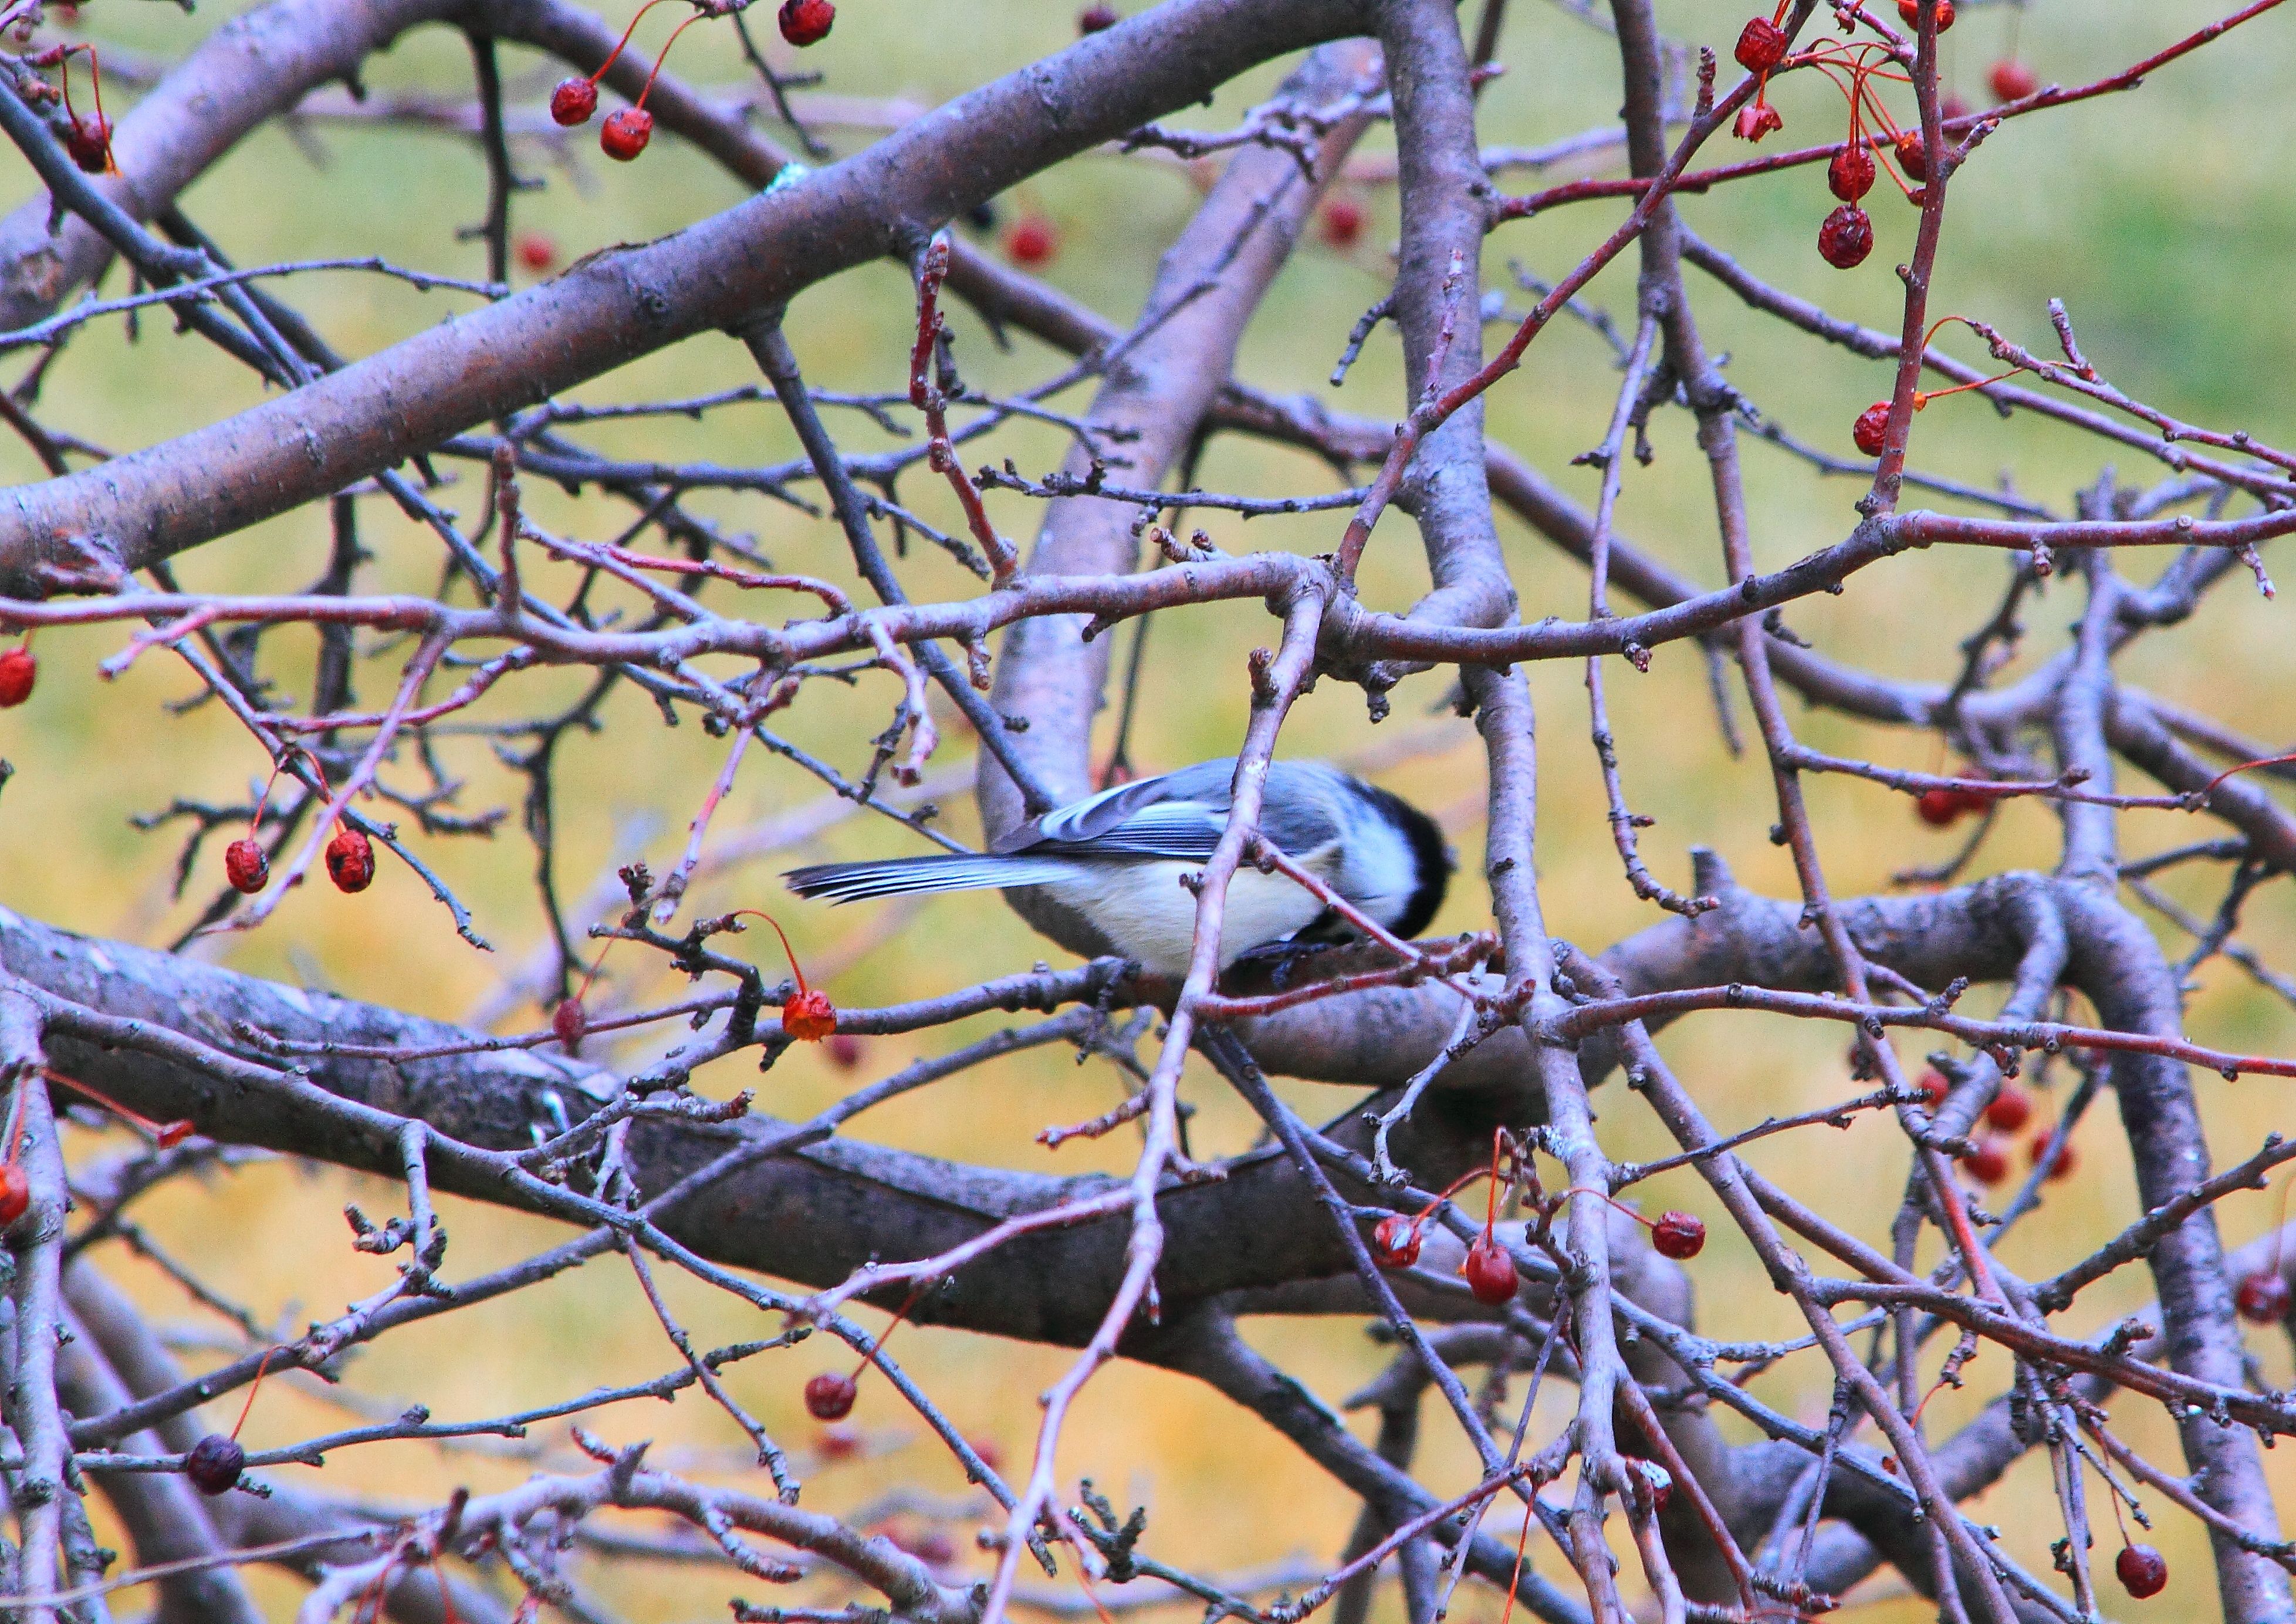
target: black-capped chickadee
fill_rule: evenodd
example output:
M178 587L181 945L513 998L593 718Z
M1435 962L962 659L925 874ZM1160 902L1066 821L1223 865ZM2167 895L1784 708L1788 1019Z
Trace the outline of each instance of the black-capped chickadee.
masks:
M1040 891L1088 921L1120 953L1153 974L1178 978L1188 970L1197 899L1179 881L1209 861L1226 825L1236 760L1230 757L1108 789L1018 827L990 852L822 865L792 870L784 878L798 895L840 903L894 895L988 889ZM1267 840L1379 923L1406 939L1425 928L1440 906L1453 864L1440 830L1425 814L1383 790L1324 763L1285 761L1270 764L1259 826ZM1347 939L1354 933L1336 914L1292 879L1245 864L1227 890L1220 960L1223 969L1244 953L1275 943Z

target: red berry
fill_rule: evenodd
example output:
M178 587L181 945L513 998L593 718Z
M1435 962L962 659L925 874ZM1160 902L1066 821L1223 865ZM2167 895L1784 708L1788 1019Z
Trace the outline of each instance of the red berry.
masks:
M2167 1586L2168 1570L2165 1560L2157 1550L2148 1546L2125 1546L2115 1560L2115 1575L2131 1597L2141 1600L2158 1595Z
M920 1531L906 1543L906 1547L910 1554L930 1566L941 1567L954 1561L957 1554L955 1545L946 1531L938 1528L929 1528Z
M99 111L76 116L71 119L65 143L68 153L79 169L89 174L102 174L111 168L111 121Z
M1923 822L1935 827L1947 827L1958 821L1966 809L1963 797L1959 791L1944 786L1923 791L1916 799L1916 811ZM1859 444L1861 449L1866 449L1862 417L1859 423Z
M1058 236L1051 222L1041 215L1029 214L1017 220L1005 234L1004 251L1013 262L1023 267L1035 267L1050 262L1057 252Z
M2064 1144L2047 1177L2048 1182L2059 1182L2071 1176L2078 1164L2077 1149L2069 1143ZM2040 1165L2060 1136L2056 1131L2037 1136L2032 1142L2030 1149L2031 1162L2037 1167Z
M20 1165L12 1161L0 1163L0 1226L12 1225L29 1210L30 1197L29 1180Z
M782 1014L782 1029L790 1037L804 1041L822 1041L836 1031L837 1011L827 995L818 989L806 989L799 992L785 1004Z
M201 1492L212 1497L224 1495L238 1485L245 1463L245 1452L235 1440L217 1432L202 1437L185 1457L184 1474Z
M1885 447L1890 406L1888 402L1881 402L1870 406L1857 418L1853 426L1853 441L1860 452L1869 456L1880 456Z
M1894 141L1894 154L1900 168L1908 177L1916 182L1927 181L1926 148L1923 135L1917 130L1908 130L1898 135Z
M1988 1136L1980 1140L1963 1159L1964 1164L1980 1183L1988 1185L1999 1183L2008 1173L2008 1157L1998 1142Z
M564 79L554 87L549 104L551 115L558 125L570 127L586 123L594 112L598 98L596 86L592 79L576 77Z
M23 704L33 692L37 674L37 660L28 648L18 646L0 655L0 708L12 708Z
M525 268L537 272L547 271L555 264L558 255L557 246L553 239L545 234L532 231L520 234L515 245L518 258Z
M2283 1275L2273 1270L2259 1270L2244 1276L2237 1289L2235 1300L2239 1315L2255 1325L2270 1325L2287 1318L2291 1304L2291 1290Z
M1817 242L1821 257L1839 270L1854 268L1866 258L1874 247L1874 234L1869 217L1854 203L1843 203L1827 216L1821 227Z
M653 122L653 116L643 108L633 106L619 109L607 117L602 127L601 148L610 158L625 162L633 160L643 152L650 141Z
M848 1458L858 1452L864 1441L860 1433L856 1428L840 1424L824 1427L816 1442L816 1451L825 1460L840 1460Z
M1777 67L1789 53L1789 40L1784 31L1768 20L1758 15L1748 21L1736 44L1734 53L1738 63L1750 73L1763 73Z
M828 1038L824 1046L827 1057L835 1068L843 1071L853 1071L863 1063L866 1048L861 1038L853 1033L835 1032Z
M1114 27L1121 19L1112 5L1105 4L1093 4L1086 6L1077 14L1077 25L1079 35L1091 35Z
M1418 1220L1399 1213L1385 1217L1374 1228L1372 1250L1375 1261L1384 1268L1407 1268L1416 1262L1421 1251L1422 1229Z
M2031 1117L2032 1099L2026 1091L2013 1084L2005 1082L1985 1110L1984 1118L1988 1126L2006 1133L2013 1133L2022 1128Z
M1343 250L1352 247L1359 238L1365 221L1365 211L1361 204L1351 197L1335 196L1326 202L1319 216L1320 234L1324 243L1333 249Z
M227 881L234 890L249 896L261 891L268 879L268 857L253 837L243 837L230 843L225 850L225 871Z
M1738 138L1756 144L1768 134L1782 128L1784 124L1783 117L1775 107L1764 101L1759 101L1742 109L1734 124L1734 133Z
M1693 1215L1677 1210L1669 1210L1662 1213L1652 1227L1652 1247L1662 1256L1677 1260L1686 1260L1698 1255L1705 1245L1706 1227L1702 1220Z
M375 861L370 838L360 830L340 825L324 850L324 863L331 879L338 890L348 894L363 891L371 883L375 873Z
M1950 1090L1948 1079L1936 1068L1932 1067L1924 1070L1917 1080L1916 1085L1932 1111L1943 1103Z
M1632 1469L1644 1478L1652 1490L1652 1507L1653 1511L1662 1512L1669 1503L1673 1493L1673 1480L1670 1472L1660 1463L1644 1457L1630 1457Z
M2034 94L2038 87L2038 77L2030 67L2017 58L2012 57L1997 62L1988 71L1988 86L1997 102L2005 103L2017 101Z
M835 20L835 8L830 0L784 0L776 16L780 31L786 43L798 47L810 46L827 37Z
M569 1053L577 1051L588 1029L586 1007L580 996L570 996L561 1000L553 1012L551 1023L554 1033Z
M1877 171L1875 161L1868 149L1862 144L1846 145L1836 153L1828 167L1828 185L1833 194L1845 202L1856 202L1870 191L1875 181Z
M851 1376L840 1373L828 1372L816 1375L808 1382L803 1390L805 1407L814 1418L826 1422L840 1421L852 1411L857 1392L857 1383Z
M1520 1284L1513 1259L1488 1231L1471 1244L1459 1271L1468 1281L1472 1296L1488 1306L1501 1306L1514 1300Z
M1936 30L1941 34L1951 27L1955 20L1954 0L1938 0L1936 7ZM1918 0L1898 0L1898 9L1904 23L1910 28L1917 25L1919 11Z

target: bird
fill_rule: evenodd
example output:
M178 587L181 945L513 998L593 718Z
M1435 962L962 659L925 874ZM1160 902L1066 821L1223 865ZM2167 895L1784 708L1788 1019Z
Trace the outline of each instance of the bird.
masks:
M1024 823L986 852L816 865L789 871L783 879L799 897L846 903L891 896L989 889L1039 892L1086 918L1117 951L1151 974L1177 979L1186 974L1193 955L1196 898L1181 882L1210 859L1227 824L1236 760L1226 757L1111 787ZM1406 939L1424 930L1441 906L1454 863L1441 831L1431 818L1400 798L1325 762L1285 759L1268 766L1258 828L1266 840L1383 928ZM1292 878L1245 863L1229 882L1218 964L1223 971L1246 954L1351 939L1357 932L1338 913Z

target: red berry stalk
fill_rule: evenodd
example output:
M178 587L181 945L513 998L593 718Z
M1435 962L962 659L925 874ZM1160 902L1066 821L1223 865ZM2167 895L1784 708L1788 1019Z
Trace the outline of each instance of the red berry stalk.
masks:
M269 873L268 857L257 838L269 797L283 763L275 763L250 819L248 833L226 846L223 864L227 882L238 892L250 896L260 892L267 882Z
M858 1378L875 1362L882 1349L922 1296L925 1286L922 1284L912 1292L870 1350L864 1355L850 1375L836 1372L824 1372L809 1379L803 1389L803 1398L808 1413L818 1421L832 1422L842 1420L852 1409L857 1399Z
M111 152L111 123L102 111L99 62L94 45L78 45L58 48L56 61L61 69L62 94L69 122L65 141L66 151L78 168L92 175L116 172ZM84 116L72 108L70 57L78 52L85 52L88 58L91 91L95 111Z
M773 916L758 909L742 909L734 916L750 916L765 920L779 938L800 990L784 1004L782 1013L782 1029L790 1038L816 1043L832 1036L837 1029L837 1011L826 993L810 988L783 930Z
M226 1494L239 1484L245 1464L245 1451L237 1440L246 1421L275 1349L266 1350L231 1434L210 1433L202 1438L185 1456L184 1472L198 1490L211 1497Z
M595 111L598 99L597 86L600 79L611 67L627 47L639 21L661 0L647 0L633 16L623 35L598 69L587 77L569 77L554 87L549 104L553 119L562 127L573 127L586 122Z
M40 1070L45 1079L81 1094L152 1139L158 1149L171 1149L194 1132L191 1121L178 1119L161 1124L133 1110L98 1089L80 1080L44 1067Z

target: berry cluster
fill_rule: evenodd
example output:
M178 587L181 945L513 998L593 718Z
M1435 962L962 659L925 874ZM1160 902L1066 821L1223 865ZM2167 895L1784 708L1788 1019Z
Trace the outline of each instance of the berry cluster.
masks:
M247 833L226 845L223 864L226 882L234 890L250 897L263 891L270 877L270 857L258 838L268 798L283 761L274 771L251 816ZM376 863L370 836L344 819L339 819L333 834L324 851L324 863L332 884L348 895L366 890L375 877ZM313 766L324 788L325 776L315 760Z
M649 145L655 119L644 105L669 51L685 29L712 13L699 9L678 25L663 46L635 103L609 114L601 127L600 147L606 156L621 162L634 161ZM598 102L598 83L627 46L640 19L662 0L645 0L603 63L588 76L568 78L555 86L548 105L554 121L565 128L584 125L594 114ZM782 37L792 46L809 46L827 37L835 20L835 8L831 0L784 0L776 17Z
M25 65L37 70L61 69L61 99L66 118L62 144L75 166L86 174L99 175L116 172L111 148L112 125L102 111L100 69L95 46L86 44L53 44L24 58ZM70 63L71 56L84 53L87 58L94 111L84 114L76 110L72 102ZM58 94L37 79L29 79L23 86L32 99L53 105Z
M1577 1194L1593 1194L1651 1230L1652 1249L1669 1259L1686 1260L1699 1255L1706 1242L1706 1226L1693 1214L1670 1209L1652 1221L1600 1192L1572 1188L1549 1196L1540 1194L1537 1176L1523 1152L1503 1129L1495 1133L1491 1163L1460 1177L1416 1213L1390 1212L1374 1226L1370 1249L1374 1260L1384 1269L1409 1268L1418 1261L1426 1223L1450 1195L1478 1179L1487 1180L1487 1214L1481 1233L1470 1243L1459 1270L1477 1300L1496 1308L1513 1300L1521 1283L1512 1255L1495 1234L1496 1215L1505 1192L1522 1185L1537 1215L1529 1241L1542 1237L1566 1201Z
M1960 1160L1964 1169L1980 1184L1989 1186L2002 1183L2011 1172L2010 1149L2016 1136L2035 1120L2033 1095L2013 1081L2004 1080L1981 1115L1979 1127L1983 1130ZM2029 1161L2035 1167L2048 1166L2047 1181L2059 1182L2070 1177L2078 1166L2078 1155L2062 1127L2045 1125L2034 1134L2028 1146ZM1944 1074L1933 1067L1924 1070L1916 1083L1932 1110L1942 1104L1951 1087Z

